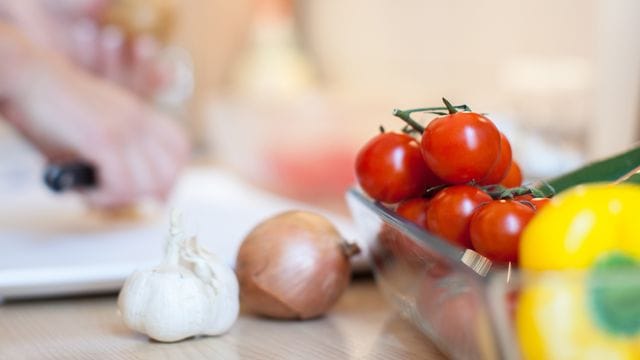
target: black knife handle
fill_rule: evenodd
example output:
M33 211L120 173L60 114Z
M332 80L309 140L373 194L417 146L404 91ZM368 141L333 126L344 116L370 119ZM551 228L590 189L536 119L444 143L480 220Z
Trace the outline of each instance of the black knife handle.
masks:
M88 188L96 186L96 179L95 170L93 166L86 163L78 162L72 162L74 163L54 164L49 164L46 169L44 179L46 185L52 190L56 192L62 192L71 189Z

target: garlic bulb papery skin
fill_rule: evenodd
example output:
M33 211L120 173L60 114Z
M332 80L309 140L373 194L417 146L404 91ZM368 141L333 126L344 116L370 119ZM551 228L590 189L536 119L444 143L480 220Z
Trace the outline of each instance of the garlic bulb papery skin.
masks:
M186 239L181 222L181 216L174 212L171 218L171 226L166 248L164 261L156 268L134 272L125 282L118 298L118 306L123 320L129 328L147 335L152 339L163 342L173 342L197 335L219 335L229 330L237 319L239 311L239 285L234 271L211 254L198 246L195 238Z

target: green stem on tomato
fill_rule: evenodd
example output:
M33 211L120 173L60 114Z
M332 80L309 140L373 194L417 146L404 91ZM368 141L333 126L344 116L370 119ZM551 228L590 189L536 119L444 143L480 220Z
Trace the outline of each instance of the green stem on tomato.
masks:
M448 110L449 114L454 114L458 112L458 111L447 99L443 97L442 100L443 101L445 105L447 110Z
M394 109L393 111L393 115L403 120L404 121L415 130L419 132L421 134L424 132L425 128L417 122L410 117L410 113L408 113L399 109Z
M442 190L452 185L448 184L440 184L442 185L437 185L429 188L423 193L422 197L427 198L431 198L441 190Z
M529 187L533 193L537 194L536 197L550 197L555 196L558 192L554 186L549 182L545 180L539 180L532 183Z
M507 188L501 185L489 185L481 188L488 194L495 200L508 199L513 199L515 196L526 195L530 194L534 197L548 197L554 194L553 193L552 189L547 193L544 192L534 187L524 186L512 188Z
M443 113L443 111L447 111L448 109L449 108L442 106L437 107L417 108L414 109L404 110L402 111L409 114L416 112L425 112L429 113L442 114L446 115L448 113ZM456 109L457 109L464 111L471 111L470 107L465 104L461 104L463 105L458 105L452 106Z
M406 124L405 124L401 130L404 133L409 135L413 135L417 133L419 133L419 131Z
M412 119L410 115L415 112L422 112L429 113L437 115L446 115L458 112L458 109L465 111L471 111L470 107L466 104L458 105L453 106L450 102L443 98L443 100L447 106L419 108L406 110L394 109L392 113L395 116L401 119L411 127L415 131L421 134L424 132L425 128L420 124L413 119Z

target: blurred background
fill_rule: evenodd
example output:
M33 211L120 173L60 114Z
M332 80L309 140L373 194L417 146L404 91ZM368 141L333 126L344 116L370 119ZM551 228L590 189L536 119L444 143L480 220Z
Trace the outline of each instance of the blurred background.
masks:
M182 65L183 79L181 93L160 103L188 128L196 148L196 159L228 167L260 186L296 198L317 202L340 197L353 181L353 163L357 150L384 125L388 129L400 129L402 124L391 116L391 109L438 105L443 96L458 104L466 103L478 112L486 112L511 139L515 155L528 179L544 178L570 169L586 161L623 150L638 140L640 124L640 4L637 0L442 1L420 0L381 1L369 0L179 0L147 1L147 5L170 4L171 27L167 42ZM425 123L431 118L417 116Z

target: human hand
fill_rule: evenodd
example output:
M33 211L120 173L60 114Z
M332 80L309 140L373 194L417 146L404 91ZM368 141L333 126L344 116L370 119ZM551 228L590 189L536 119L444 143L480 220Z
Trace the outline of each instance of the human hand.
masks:
M149 35L126 37L123 29L101 23L112 0L20 0L22 1L0 3L0 14L4 13L11 23L19 29L26 37L37 45L62 54L73 62L96 75L110 80L134 92L144 98L150 98L172 85L173 64L162 57L163 48L156 39Z
M98 79L77 69L55 54L44 51L34 51L25 63L21 78L8 97L9 101L2 102L0 110L50 161L84 160L97 168L98 188L84 193L90 205L103 208L115 208L125 206L146 198L165 199L187 158L189 147L183 131L170 119L148 106L139 99L128 94L119 87Z

